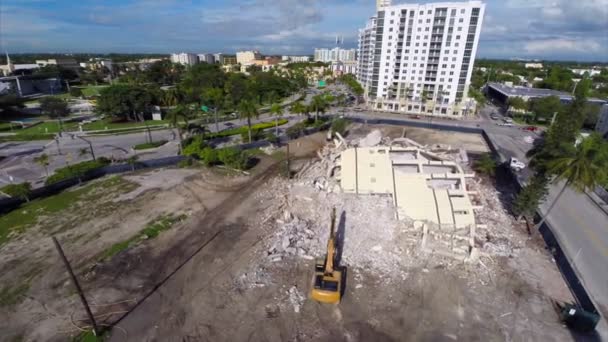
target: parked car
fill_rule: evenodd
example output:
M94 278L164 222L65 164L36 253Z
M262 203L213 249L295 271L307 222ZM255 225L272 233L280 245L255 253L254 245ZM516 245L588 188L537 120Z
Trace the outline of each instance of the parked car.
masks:
M522 170L526 167L526 164L513 157L511 157L509 163L510 168L514 171L518 172Z
M525 126L527 127L523 127L522 130L533 132L536 132L538 129L538 127L534 126Z
M513 119L509 117L505 117L504 119L503 117L503 121L506 123L513 123Z
M498 122L497 125L501 126L510 127L514 126L513 123L507 122Z
M492 120L498 120L499 118L499 117L496 113L492 113L490 117L491 117Z

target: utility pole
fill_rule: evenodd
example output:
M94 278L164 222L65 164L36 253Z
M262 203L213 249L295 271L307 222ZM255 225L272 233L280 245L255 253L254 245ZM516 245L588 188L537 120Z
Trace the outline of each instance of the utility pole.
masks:
M286 151L286 166L287 178L289 179L291 178L290 167L290 154L289 141L287 142Z
M219 127L217 113L217 107L214 107L214 117L215 121L216 133L219 132Z
M62 153L60 147L59 139L57 135L54 140L55 140L57 146L58 154L61 155Z
M52 239L55 246L63 262L65 267L69 274L73 284L76 288L77 292L84 307L88 317L92 324L95 336L99 336L100 332L98 328L94 317L91 311L85 296L75 275L72 269L70 264L65 255L62 248L57 239L53 235Z

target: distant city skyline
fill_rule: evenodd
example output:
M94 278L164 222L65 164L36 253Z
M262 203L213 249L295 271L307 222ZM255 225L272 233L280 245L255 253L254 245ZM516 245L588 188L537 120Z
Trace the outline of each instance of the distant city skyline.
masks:
M221 1L197 0L184 4L177 0L109 0L102 3L93 0L71 1L17 0L3 0L0 4L0 51L12 53L44 52L67 53L129 53L220 52L233 54L237 51L254 49L268 55L312 55L315 48L330 48L335 46L335 36L345 37L341 48L356 48L358 30L375 12L375 0L227 0ZM555 60L608 61L608 0L585 0L576 2L564 0L486 0L487 5L477 58L514 58ZM433 1L407 1L413 3L428 3ZM406 2L393 0L393 4Z

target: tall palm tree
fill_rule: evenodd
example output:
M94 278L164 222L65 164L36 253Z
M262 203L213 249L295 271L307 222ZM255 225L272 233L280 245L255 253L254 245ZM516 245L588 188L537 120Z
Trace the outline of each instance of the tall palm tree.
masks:
M202 100L206 102L213 107L214 113L214 118L216 130L217 133L219 130L219 126L217 114L220 109L225 102L225 97L224 92L222 88L207 88L203 93Z
M608 145L599 134L594 133L577 145L573 153L553 159L547 163L548 173L557 175L553 179L552 183L563 181L564 185L549 207L542 220L537 224L536 228L542 226L549 214L567 187L572 186L576 191L581 192L595 188L600 182L608 177Z
M50 163L50 159L48 155L46 154L42 154L39 156L34 158L34 162L44 167L47 178L48 176L48 167Z
M180 120L184 121L186 127L188 127L189 121L192 115L191 109L184 105L181 104L170 110L167 116L167 119L170 120L172 126L176 128L179 141L179 148L181 152L182 146L182 133L181 128L179 124Z
M247 119L249 142L250 144L252 141L252 130L251 119L259 117L259 113L257 107L253 101L247 100L242 100L239 104L238 108L240 119Z
M318 116L320 111L324 111L327 105L327 103L323 95L317 95L312 98L312 101L310 105L311 110L315 112L315 121L318 121Z
M279 136L278 135L278 121L281 116L282 116L284 108L278 103L275 103L271 105L270 109L270 113L274 115L275 117L275 135Z

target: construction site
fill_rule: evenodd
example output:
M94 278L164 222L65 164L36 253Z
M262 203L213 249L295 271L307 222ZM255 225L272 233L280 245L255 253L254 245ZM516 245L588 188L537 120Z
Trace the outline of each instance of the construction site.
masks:
M572 338L553 308L552 301L569 302L573 299L551 255L540 238L507 211L513 193L507 183L474 172L471 161L490 150L481 136L393 126L350 124L347 136L318 133L289 142L288 158L286 146L265 148L252 172L240 173L202 168L143 171L122 177L121 194L111 198L112 205L87 209L88 217L56 232L74 265L96 318L110 341L554 341ZM66 340L92 328L40 224L12 240L0 249L2 282L27 277L31 285L23 299L0 313L1 340ZM137 228L159 214L177 216L174 226L153 239L146 236L138 244L107 257L106 248L137 232ZM97 195L98 204L105 203L103 195ZM71 219L68 212L58 225Z

